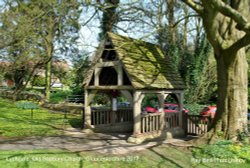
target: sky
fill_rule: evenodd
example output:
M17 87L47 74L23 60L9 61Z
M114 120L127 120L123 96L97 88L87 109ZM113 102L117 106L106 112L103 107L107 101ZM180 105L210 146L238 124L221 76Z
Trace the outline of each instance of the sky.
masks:
M93 19L80 29L80 36L78 45L80 50L88 51L86 52L91 56L94 52L99 43L98 39L98 35L100 31L100 19L102 14L100 12L98 13L92 18L93 14L95 10L93 7L87 7L89 8L84 8L81 16L79 20L80 20L80 24L83 25L91 18ZM140 39L150 42L155 43L154 34L155 36L156 28L154 27L140 26L136 27L134 22L134 26L131 22L119 22L117 26L125 30L129 28L129 33L125 33L124 31L117 29L117 33L121 35L128 36L133 38ZM195 32L191 30L188 34L188 39L191 43L194 38ZM126 3L131 2L135 2L139 0L121 0L120 3L124 8ZM189 24L189 29L192 30L195 25L195 21L191 17L191 21ZM181 17L181 12L180 12L175 14L177 15L175 16L180 15L179 17ZM144 3L149 2L146 0L142 2ZM146 17L142 16L140 17L143 19Z
M80 20L80 24L86 26L82 26L80 33L79 43L78 45L80 50L86 50L90 55L93 54L97 47L99 43L98 39L98 35L100 32L100 20L102 16L101 12L97 13L93 19L92 16L95 11L96 10L92 7L88 7L87 9L83 7L83 11L81 16L79 20ZM149 40L148 35L139 33L137 33L141 31L141 27L140 29L139 26L137 31L136 28L128 33L125 33L124 31L117 29L117 33L121 35L128 36L134 38L146 40ZM131 23L127 22L119 22L117 26L124 30L128 29L132 26ZM139 0L121 0L119 5L123 5L123 7L128 3L132 2L136 2ZM91 17L92 19L88 24L85 24ZM147 38L142 38L145 37Z
M98 36L98 35L100 31L100 19L102 16L101 12L96 13L94 17L92 18L93 14L95 11L94 7L90 7L86 8L83 8L82 13L79 20L82 26L79 33L80 38L79 38L78 42L78 46L79 50L83 53L83 51L89 56L93 55L95 51L97 46L99 45ZM128 22L124 21L126 22L119 22L117 26L124 30L129 29L128 33L125 33L124 31L117 29L118 34L131 37L133 38L140 39L154 43L154 36L156 29L151 27L147 27L136 25L136 23ZM120 4L124 7L126 7L126 3L132 2L136 2L139 0L120 0ZM142 16L144 15L140 16L135 15L135 17L140 17L143 19L146 17ZM192 39L192 33L189 34L189 39ZM0 0L0 5L3 4L4 0ZM145 3L145 4L150 1L146 0L142 2ZM86 21L87 22L89 23L85 25Z

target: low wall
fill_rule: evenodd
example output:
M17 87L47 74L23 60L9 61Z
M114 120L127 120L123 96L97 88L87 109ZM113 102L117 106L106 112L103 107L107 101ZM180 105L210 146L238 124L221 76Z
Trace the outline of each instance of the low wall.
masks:
M129 122L125 122L127 123L120 123L110 124L102 125L94 126L93 130L94 132L109 133L131 133L133 130L133 123Z
M39 95L35 93L25 92L23 92L19 94L17 98L17 100L27 100L40 102L43 101L43 96ZM13 99L13 96L14 94L12 90L0 90L0 97L9 99Z
M67 112L73 114L82 114L84 110L84 105L80 104L81 105L77 104L67 103L56 104L52 104L46 103L42 105L42 107L52 110L56 111Z
M139 144L146 141L159 140L163 140L175 138L180 138L185 137L185 134L183 129L179 127L175 127L177 128L173 128L160 131L157 131L145 133L130 136L127 141L131 143Z

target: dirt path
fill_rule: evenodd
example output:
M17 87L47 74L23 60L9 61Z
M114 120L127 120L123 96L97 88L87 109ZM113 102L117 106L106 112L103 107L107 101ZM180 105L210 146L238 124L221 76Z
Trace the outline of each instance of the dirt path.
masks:
M138 151L164 143L182 143L186 141L178 139L170 139L165 141L157 142L147 142L140 144L135 144L127 143L127 139L130 134L113 134L91 133L84 133L78 130L69 130L65 131L65 135L61 136L47 137L32 137L23 139L15 140L10 140L8 139L0 141L0 150L23 150L46 149L62 149L74 152L79 151L95 151L100 153L121 154L125 154L131 152Z

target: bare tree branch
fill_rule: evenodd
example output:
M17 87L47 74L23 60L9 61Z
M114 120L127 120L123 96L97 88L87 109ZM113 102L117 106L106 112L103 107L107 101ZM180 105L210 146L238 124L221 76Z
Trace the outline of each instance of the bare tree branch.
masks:
M199 15L195 14L190 14L190 15L183 17L177 21L175 23L173 26L174 27L176 27L179 23L188 18L195 17L199 17Z

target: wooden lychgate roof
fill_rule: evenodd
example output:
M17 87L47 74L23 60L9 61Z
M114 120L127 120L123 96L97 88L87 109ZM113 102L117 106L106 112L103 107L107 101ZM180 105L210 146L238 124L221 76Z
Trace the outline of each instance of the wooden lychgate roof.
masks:
M182 79L177 71L173 67L170 61L167 60L162 50L157 45L140 40L138 40L123 36L111 33L108 33L108 37L107 39L112 45L119 60L120 60L127 75L130 80L132 86L136 89L184 89L185 85ZM105 48L105 42L102 42L99 47L96 53L92 67L89 70L86 74L86 78L84 82L85 85L88 85L90 81L93 74L95 64L101 57L102 53Z

